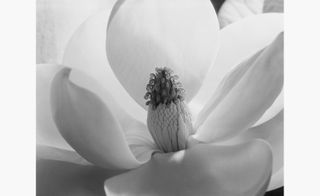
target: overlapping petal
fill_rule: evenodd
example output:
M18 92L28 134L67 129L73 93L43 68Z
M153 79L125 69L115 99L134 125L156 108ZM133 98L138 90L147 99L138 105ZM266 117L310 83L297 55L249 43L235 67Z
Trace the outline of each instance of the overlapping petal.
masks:
M281 33L271 45L263 51L244 75L232 88L222 101L216 106L207 119L199 128L195 137L201 141L219 141L227 139L251 127L264 113L273 103L281 91L283 84L283 33Z
M127 146L128 144L132 152L139 161L143 163L149 160L152 153L157 150L145 124L142 123L133 119L120 108L110 95L108 91L99 85L96 81L80 71L74 69L70 77L72 81L84 88L92 90L92 92L103 96L104 100L103 101L116 117L119 122L121 127L124 132ZM37 144L42 145L55 147L58 149L52 152L55 154L63 149L67 149L71 151L75 151L62 137L57 128L53 119L50 104L50 90L53 78L64 66L52 64L41 64L37 66Z
M236 65L238 65L253 54L269 45L279 33L283 31L283 14L265 14L261 15L253 16L232 24L221 30L221 37L220 42L221 42L218 54L216 60L210 69L199 91L190 103L189 105L195 116L202 110L205 104L207 104L210 99L225 75ZM284 106L279 104L272 107ZM281 108L275 113L277 113L283 108Z
M175 73L179 76L182 83L186 90L186 100L189 101L197 92L208 69L213 62L218 49L218 23L213 6L211 5L210 1L204 0L142 0L138 1L130 0L117 1L109 21L106 45L108 59L112 68L120 82L135 100L142 106L146 108L144 97L145 89L150 73L154 71L155 67L171 67Z
M101 167L117 168L121 168L125 169L134 168L140 165L131 152L125 140L125 137L121 127L110 110L105 105L101 99L91 92L72 83L69 79L71 69L65 68L58 72L53 81L51 93L51 99L52 113L56 124L61 134L78 153L89 161Z
M73 148L63 139L56 126L53 120L52 115L50 104L50 91L52 83L53 78L57 72L61 70L64 66L53 64L38 64L37 67L37 144L51 146L64 149L73 150ZM125 132L130 132L130 135L142 135L142 130L146 131L143 126L141 126L142 123L138 122L129 115L121 108L106 89L95 80L82 72L77 70L73 70L70 77L72 81L84 88L88 89L99 96L99 97L103 97L103 101L116 117ZM150 140L151 139L147 137L149 133L147 131L145 139L146 138ZM138 131L138 127L142 129ZM142 141L142 138L138 139Z
M234 196L245 195L263 195L268 185L271 173L272 154L269 145L259 139L253 141L233 146L222 146L210 144L201 144L187 150L174 153L164 154L155 154L153 159L146 164L137 169L106 180L105 187L106 194L110 196L119 195L187 195L213 195L217 196L222 195Z
M102 9L109 8L114 4L115 0L47 0L36 0L37 22L37 63L61 63L62 61L63 52L69 39L70 39L72 34L81 23L88 17L92 14Z
M37 104L36 111L36 130L37 128L36 134L37 144L51 146L71 150L72 148L61 136L53 120L51 112L50 101L50 90L53 78L57 72L63 68L63 66L59 66L54 64L38 64L36 72L36 100Z

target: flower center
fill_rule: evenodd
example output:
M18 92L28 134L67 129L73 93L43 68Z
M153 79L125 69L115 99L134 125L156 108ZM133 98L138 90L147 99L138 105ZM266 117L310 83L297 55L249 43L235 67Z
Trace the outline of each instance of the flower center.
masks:
M184 102L184 90L181 83L177 81L179 76L175 75L172 75L173 71L166 67L162 68L156 68L155 73L151 73L149 82L146 87L147 93L145 94L146 104L149 106L148 113L147 123L149 131L160 150L164 152L174 152L188 148L187 147L187 142L189 135L193 133L193 129L191 121L191 116L187 106Z

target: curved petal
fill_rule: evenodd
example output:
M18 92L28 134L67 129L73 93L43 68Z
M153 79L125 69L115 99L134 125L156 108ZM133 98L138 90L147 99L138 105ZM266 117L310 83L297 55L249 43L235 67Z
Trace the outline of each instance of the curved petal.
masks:
M82 71L96 80L102 88L99 90L95 90L95 86L89 85L85 87L92 91L93 91L103 99L108 99L103 91L107 90L112 93L115 103L118 105L132 117L142 122L146 122L146 116L147 112L140 107L130 96L122 86L115 76L108 62L105 52L106 29L107 25L107 20L110 14L111 10L109 9L97 13L88 18L75 32L67 45L64 55L63 62L64 64Z
M251 127L264 113L273 103L281 91L283 84L283 33L281 33L270 46L265 49L258 57L253 64L238 82L235 82L235 84L230 91L225 97L214 109L203 124L199 128L195 136L195 138L201 141L219 141L227 139Z
M51 102L53 118L61 134L78 153L89 161L101 167L128 169L136 167L141 164L135 159L126 143L122 129L117 121L109 109L95 94L83 88L77 86L68 80L71 69L65 68L58 72L53 81L51 92Z
M256 140L251 142L233 146L221 146L210 144L200 144L188 150L165 154L158 153L154 155L152 160L135 170L116 176L105 181L105 188L106 194L111 196L118 195L187 195L213 195L217 196L222 195L234 196L245 195L264 195L270 178L272 161L272 154L268 144L260 140Z
M186 90L186 100L189 102L199 89L203 79L214 60L218 49L218 23L213 6L211 5L210 1L204 0L142 0L138 1L132 0L123 0L118 2L114 8L112 16L109 21L106 46L108 59L113 70L121 83L135 100L142 106L146 108L144 97L146 85L149 79L149 75L155 71L155 67L170 67L180 78L180 80Z
M239 64L258 51L264 48L273 41L276 36L284 29L283 18L283 14L261 14L263 15L252 16L232 24L221 30L221 42L219 51L215 63L210 69L198 93L189 104L194 117L202 110L205 104L209 101L218 85L223 78L234 66Z
M36 45L37 51L37 63L62 63L62 58L63 52L68 41L71 37L72 34L81 23L88 17L99 10L109 7L110 9L116 0L113 0L43 0L36 0L36 12L37 16L36 24L37 40Z
M52 117L50 105L50 89L52 82L53 78L57 72L63 68L63 66L56 65L52 64L38 64L36 74L36 102L37 106L36 109L36 136L37 144L44 145L52 146L64 149L72 150L72 148L62 137L57 129Z
M73 70L70 76L71 81L84 88L92 90L92 92L101 95L105 98L103 101L112 112L120 123L121 127L124 132L127 144L135 157L142 163L147 162L150 158L152 153L157 150L152 138L146 127L144 124L133 119L129 116L120 108L118 106L107 91L93 79L77 70ZM42 145L53 146L59 148L66 149L74 151L74 150L63 138L59 132L53 120L50 105L50 89L54 75L64 67L58 65L44 64L42 65L37 65L37 144ZM58 151L62 149L58 149L52 153L54 154Z
M152 153L157 150L154 142L145 124L137 120L133 119L131 115L129 115L118 105L109 92L109 91L92 78L88 76L77 70L73 70L70 76L71 81L80 86L91 91L100 97L104 97L103 102L108 107L119 123L125 135L126 142L134 156L139 160L141 164L144 163L150 159Z
M70 76L71 81L84 88L89 89L93 92L104 98L103 101L112 112L120 123L125 133L126 142L127 142L132 152L138 160L142 163L150 159L151 154L157 149L153 146L153 141L145 125L133 119L122 110L110 95L109 92L93 79L77 70L73 70ZM50 104L50 90L53 78L57 72L63 68L63 66L52 64L39 64L37 67L37 138L37 144L42 145L57 147L57 151L63 149L74 150L63 138L59 132L53 120Z
M221 7L218 14L218 18L220 23L220 27L222 28L245 17L251 16L257 14L259 14L263 12L264 2L266 0L226 0Z

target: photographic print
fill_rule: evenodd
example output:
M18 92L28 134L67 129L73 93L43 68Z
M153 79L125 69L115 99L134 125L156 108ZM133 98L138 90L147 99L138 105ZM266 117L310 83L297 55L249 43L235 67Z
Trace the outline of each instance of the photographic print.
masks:
M169 196L283 196L284 189L283 132L284 107L283 100L284 8L282 0L36 0L36 107L36 196Z

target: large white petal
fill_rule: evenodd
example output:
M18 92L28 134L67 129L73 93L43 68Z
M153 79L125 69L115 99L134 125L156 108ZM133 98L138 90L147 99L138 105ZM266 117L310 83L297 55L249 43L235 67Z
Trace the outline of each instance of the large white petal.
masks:
M72 34L81 23L88 17L92 14L100 10L109 7L110 9L116 0L36 0L36 13L37 19L36 23L37 33L37 63L62 63L62 58L63 52L69 39L70 39Z
M232 88L222 101L218 104L200 127L195 136L195 138L201 141L219 141L227 139L251 127L273 103L281 91L283 84L283 33L281 33L270 46L265 49L258 57L253 64L243 76ZM214 95L212 98L217 99Z
M53 78L57 72L63 68L63 66L59 66L54 64L37 64L36 81L36 105L37 103L36 112L36 136L37 144L51 146L60 148L65 149L72 150L72 148L62 137L57 129L52 117L50 103L50 90Z
M125 139L128 146L135 157L140 163L144 163L150 159L152 153L158 150L145 124L135 119L124 110L124 108L120 107L117 102L113 98L110 93L111 92L98 82L80 71L74 69L71 74L70 79L78 85L93 92L98 96L103 99L104 104L108 107L119 123L124 133Z
M153 156L152 160L137 169L106 180L105 185L106 195L110 196L125 195L151 195L155 196L168 195L201 195L205 196L207 195L222 196L226 195L230 196L249 195L264 195L269 182L272 166L272 154L269 145L260 140L256 140L250 142L232 146L222 146L210 144L200 144L188 150L164 154L158 153Z
M179 77L186 91L186 100L189 101L197 92L210 66L214 61L218 48L218 21L213 7L210 1L206 0L125 0L118 1L109 20L106 46L108 59L113 70L119 80L134 99L142 106L146 108L144 97L146 85L149 79L150 73L155 71L155 67L170 67Z
M261 14L263 15L252 16L232 24L221 30L221 42L219 51L215 62L209 71L199 91L190 103L189 105L195 117L203 108L203 107L209 100L217 88L219 83L223 78L233 67L246 59L272 42L277 35L283 30L283 14ZM281 109L276 112L279 112Z
M152 138L149 133L144 124L133 119L120 107L110 95L109 91L107 90L92 78L77 70L73 70L70 77L73 82L82 87L90 90L98 95L104 98L103 101L116 117L125 133L126 140L132 152L136 157L136 158L142 162L149 160L152 152L156 150ZM60 148L56 150L67 149L73 151L74 150L63 138L59 132L53 120L50 104L50 90L53 78L57 72L61 70L64 66L52 64L38 64L37 67L37 135L36 133L37 140L37 144Z
M97 13L88 18L75 32L67 45L64 55L63 63L73 68L79 69L96 80L102 88L111 92L116 104L120 106L125 111L134 118L144 122L146 121L146 111L139 106L130 96L122 86L114 74L108 62L105 52L106 31L108 19L111 11L112 10L108 9ZM94 86L87 85L86 88L93 91L103 99L107 99L102 91L94 91Z
M73 70L70 76L71 81L84 88L89 89L94 93L98 94L104 98L103 101L116 117L119 122L121 127L124 132L127 144L135 157L142 163L147 162L150 158L152 153L157 150L152 138L145 124L135 120L128 115L121 109L110 95L110 93L92 78L77 70ZM74 150L63 138L59 132L53 120L50 104L50 90L53 78L57 72L61 70L64 66L49 64L41 64L37 66L37 144L41 145L52 146L58 149L52 152L55 154L63 149Z
M125 140L125 137L121 127L112 113L102 100L93 93L70 82L69 77L71 69L65 68L58 72L53 81L51 92L52 113L56 124L61 134L78 153L89 161L101 167L112 168L118 168L127 169L136 167L140 165L131 152Z

